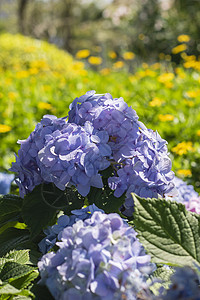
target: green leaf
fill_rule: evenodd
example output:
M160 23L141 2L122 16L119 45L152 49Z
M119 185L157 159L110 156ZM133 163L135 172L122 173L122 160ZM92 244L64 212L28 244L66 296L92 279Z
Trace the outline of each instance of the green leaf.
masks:
M7 294L16 294L20 293L20 291L11 285L7 283L8 284L5 284L1 286L0 287L0 295Z
M141 198L133 194L133 199L135 204L134 221L135 228L138 233L139 240L150 254L151 254L153 262L181 266L188 265L193 266L193 261L200 265L200 215L195 214L186 210L184 205L176 202L168 201L161 199L147 199Z
M0 236L0 256L3 256L11 250L15 249L24 248L30 248L28 247L24 247L29 243L30 239L30 235L28 231L26 230L22 230L14 228L7 228Z
M0 271L1 271L5 264L5 263L10 261L12 262L16 262L22 264L27 264L31 263L30 261L29 254L30 250L29 249L27 250L13 250L8 253L4 256L0 258Z
M21 264L29 264L30 262L29 254L30 250L28 249L24 250L16 250L18 251L14 250L10 251L9 253L5 255L5 258L18 263Z
M33 297L29 297L21 295L16 295L18 296L13 296L15 297L11 300L31 300L32 298Z
M15 262L6 262L3 267L0 273L0 278L2 281L6 281L12 278L13 279L11 280L20 278L28 274L29 274L35 270L35 268L31 266L27 265L23 265Z
M12 227L20 229L26 229L27 227L27 225L23 223L16 221L8 221L7 223L3 225L0 229L0 234L5 230L8 228Z
M165 266L161 266L157 265L157 269L156 270L151 277L153 277L155 279L159 279L160 281L161 282L156 282L151 286L150 287L151 291L155 294L153 295L157 295L159 294L159 290L161 287L165 287L163 288L168 289L171 282L170 278L173 273L174 273L174 269L169 267L168 268Z
M22 215L25 222L28 226L30 230L31 234L31 238L35 237L40 233L42 229L51 224L55 221L55 219L58 210L62 209L66 212L70 212L73 208L81 208L83 204L83 200L78 199L74 193L74 191L70 189L66 189L66 191L62 191L57 188L54 184L43 184L38 186L29 194L25 196L23 205L22 210Z
M15 195L5 195L0 197L0 227L11 221L18 221L20 218L20 213L22 205L22 201L24 201L19 197Z
M103 209L106 213L110 213L115 212L119 214L120 214L119 208L121 207L124 202L125 198L123 194L122 196L118 198L114 196L114 191L111 190L108 185L107 179L112 175L113 169L110 167L105 170L101 172L103 183L103 187L102 189L93 187L90 188L90 192L87 196L87 197L89 204L93 204L93 203L99 208Z
M13 285L16 288L20 289L24 289L28 287L31 283L33 281L39 276L39 272L36 270L35 270L30 273L29 273L22 277L15 279L11 278L9 281L9 283Z
M27 300L32 299L34 295L33 294L31 291L27 290L20 290L16 288L8 283L3 283L0 287L0 298L1 300L8 299L22 299ZM6 296L7 295L12 295L12 297L11 298ZM16 298L15 296L16 294ZM32 297L29 297L30 296Z
M55 218L57 210L49 205L43 201L41 186L37 186L31 193L25 196L23 205L22 210L22 216L24 220L24 221L28 226L30 230L31 235L31 239L32 238L38 235L44 227L45 227Z

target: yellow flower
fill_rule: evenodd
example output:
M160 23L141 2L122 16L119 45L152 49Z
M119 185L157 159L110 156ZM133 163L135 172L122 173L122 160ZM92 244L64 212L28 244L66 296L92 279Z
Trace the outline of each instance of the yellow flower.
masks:
M53 108L51 104L44 102L39 102L38 104L38 108L43 110L47 109L45 110L52 110L52 108Z
M158 97L154 97L149 103L150 106L152 107L156 107L157 105L157 107L161 106L164 102L163 100Z
M163 114L159 114L158 117L160 121L164 122L173 121L174 120L174 116L170 114L167 114L163 115Z
M190 100L186 100L185 98L184 102L185 102L187 106L192 107L194 106L194 102Z
M165 83L173 80L174 76L174 74L172 73L165 73L161 74L158 78L158 81L162 83Z
M189 35L181 34L183 35L179 35L177 38L178 41L182 43L187 42L191 41L190 40L190 36Z
M117 62L113 64L113 68L115 69L119 69L123 67L124 66L124 62L122 61L117 61Z
M178 74L179 78L180 78L184 79L186 76L185 72L180 68L178 66L175 70L176 74Z
M194 149L192 143L193 142L184 142L186 141L179 143L178 145L172 148L172 151L181 156L181 155L186 154L188 154L186 153L190 151L194 151Z
M95 56L91 56L88 58L88 62L93 65L100 65L102 62L102 58L100 57Z
M8 132L12 129L11 126L2 124L0 124L0 133L4 133Z
M190 60L192 61L188 61L183 64L184 67L187 68L195 68L196 64L196 61L194 60Z
M200 61L191 60L193 61L188 61L183 64L185 68L193 68L199 71L200 71Z
M184 177L188 177L192 175L192 173L190 169L180 169L177 171L177 175L183 176Z
M75 61L77 62L73 62L72 67L73 70L77 70L84 69L84 63L79 61Z
M168 81L164 83L165 87L170 89L173 88L174 84L172 82L168 82Z
M30 75L35 75L39 73L39 72L38 68L33 67L35 68L30 68L29 71Z
M81 59L82 58L86 58L90 55L90 51L87 49L81 49L83 50L79 50L76 54L76 58Z
M143 70L136 72L136 78L140 79L146 77L154 77L158 74L156 72L151 70L152 69L146 69L144 70Z
M117 56L116 52L112 51L110 51L109 50L108 55L111 59L115 59Z
M130 60L134 59L135 55L133 52L126 52L123 54L123 58L126 60Z
M200 136L200 130L197 130L196 134L197 132L197 136Z
M100 73L103 75L108 75L110 73L110 69L108 68L104 68L100 70Z
M196 61L196 56L194 55L184 55L183 58L185 61Z
M179 45L173 48L172 51L173 54L177 54L186 50L187 49L187 45L186 44L183 44Z
M9 92L8 94L8 98L9 98L14 101L16 98L17 94L14 92Z
M29 72L25 70L21 70L23 71L20 71L16 73L16 77L19 79L21 79L29 77Z
M191 90L192 91L187 91L186 94L189 98L195 98L199 96L200 94L200 90L193 91Z

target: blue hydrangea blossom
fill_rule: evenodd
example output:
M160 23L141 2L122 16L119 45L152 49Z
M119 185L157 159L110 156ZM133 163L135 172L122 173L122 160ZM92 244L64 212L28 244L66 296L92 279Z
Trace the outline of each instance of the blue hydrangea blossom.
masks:
M173 180L174 183L177 190L177 194L176 196L168 195L167 193L166 198L166 199L182 203L183 204L184 204L187 210L195 213L200 214L200 198L199 194L195 191L194 187L181 179L175 176Z
M43 254L47 253L50 250L55 246L57 240L60 240L63 229L67 227L67 226L71 226L76 222L79 220L85 220L91 217L94 212L96 211L100 211L103 213L104 211L100 209L94 204L93 204L86 207L84 207L80 209L73 210L71 211L72 215L69 216L65 215L61 215L58 219L56 224L52 226L48 226L44 231L45 235L47 236L43 239L41 241L38 245L40 250Z
M38 153L44 146L46 142L46 137L52 136L50 135L57 130L61 130L66 124L66 121L62 118L59 119L55 116L45 115L41 121L41 122L37 124L35 129L26 140L19 140L18 142L21 146L18 152L18 157L16 154L16 162L12 163L12 167L11 167L10 171L17 173L16 179L15 180L19 187L20 196L22 197L33 190L36 186L44 182L44 180L41 175L40 162L38 157Z
M46 285L55 299L70 299L94 299L101 300L122 299L131 289L132 299L136 299L137 293L143 288L147 287L146 282L146 276L154 270L154 265L150 263L150 256L145 253L144 249L137 239L135 230L124 222L118 214L111 214L107 215L99 211L95 211L90 219L82 220L78 220L74 225L66 227L62 232L61 237L61 241L56 243L59 248L56 253L51 252L44 255L38 265L41 277L41 283Z
M174 184L173 182L174 174L171 170L171 161L168 155L167 142L161 138L158 133L146 128L144 124L138 121L138 117L135 111L124 102L123 98L113 99L110 94L100 95L96 95L95 91L91 91L73 101L70 107L69 118L69 122L82 125L88 120L91 122L95 129L104 130L109 134L109 146L111 147L113 164L115 172L115 176L108 178L109 187L114 190L114 196L119 197L126 192L126 199L124 205L124 214L128 216L132 216L134 204L131 195L132 191L142 197L157 197L164 197L166 193L174 194Z
M53 116L45 116L36 127L27 140L21 141L21 148L18 153L18 158L16 155L16 161L10 170L17 173L16 181L19 186L21 197L33 190L35 186L44 183L53 182L59 189L64 190L66 186L74 185L82 196L86 196L89 192L91 185L102 189L103 185L99 171L107 168L110 164L107 158L111 155L111 151L110 147L107 143L109 138L106 132L95 130L91 124L87 122L82 126L68 123L63 119L58 119Z

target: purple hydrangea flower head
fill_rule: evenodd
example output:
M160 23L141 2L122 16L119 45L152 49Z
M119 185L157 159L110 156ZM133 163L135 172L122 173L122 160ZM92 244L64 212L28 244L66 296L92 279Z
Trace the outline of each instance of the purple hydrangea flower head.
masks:
M187 182L186 182L179 178L175 176L173 181L174 181L176 188L178 192L178 194L176 200L176 201L181 202L188 201L194 198L194 199L198 197L199 196L197 192L195 191L193 186L192 185L188 185Z
M179 178L175 176L173 180L178 194L174 196L172 194L172 196L167 194L166 197L169 200L171 200L179 202L185 205L185 206L187 210L195 213L200 214L200 198L199 194L195 191L193 186L192 185L188 185L187 182L186 182Z
M35 187L35 186L45 182L41 175L40 160L39 162L38 153L44 146L50 135L57 130L61 130L66 124L66 121L62 118L58 119L57 117L50 115L45 115L41 121L41 122L37 124L35 129L26 140L19 140L18 143L22 145L18 152L18 156L16 156L16 162L12 163L12 166L10 170L17 173L16 182L19 186L20 196L22 197L29 192L31 192Z
M188 211L194 212L195 213L200 214L200 197L196 197L198 198L193 198L188 201L184 201L183 203Z
M117 171L118 176L110 178L108 181L110 188L115 190L114 195L119 196L124 192L126 192L126 197L123 210L123 214L129 217L132 216L134 209L134 204L131 193L134 193L141 197L148 198L155 198L164 197L168 193L176 194L175 185L173 182L174 174L171 170L171 161L168 155L166 141L162 140L158 133L151 130L142 130L140 137L133 144L129 144L129 148L122 155L125 159L123 162L124 166ZM115 185L112 183L115 182Z
M14 179L14 175L12 174L0 173L0 194L3 194L4 195L9 193L10 189L11 183Z
M90 121L93 125L95 129L100 130L104 130L108 133L111 147L114 157L117 157L119 149L121 149L126 142L131 139L133 140L140 135L138 117L135 111L131 108L124 102L123 98L113 98L109 93L102 95L95 94L95 91L91 91L80 97L75 99L70 106L68 121L71 123L75 123L79 125L84 125L86 121Z
M42 239L38 245L40 250L43 254L47 253L50 250L55 246L57 240L60 240L63 229L67 227L67 226L71 226L76 222L79 220L85 220L91 217L94 212L96 211L100 211L104 214L104 211L100 209L94 204L84 207L80 209L73 210L71 211L72 215L69 216L65 215L61 215L58 219L56 224L52 226L48 226L44 231L46 235L46 237Z
M95 211L91 217L85 220L79 220L72 226L66 227L62 232L61 237L61 241L57 242L58 250L56 253L51 252L44 255L38 265L41 277L41 282L47 286L55 299L103 299L107 300L116 299L123 299L132 288L132 299L136 299L137 293L145 286L146 276L153 271L154 265L150 263L150 256L145 253L144 249L137 239L135 230L124 222L119 215L114 213L106 215L100 211Z
M21 147L16 158L16 162L12 164L11 170L17 173L16 181L20 189L20 194L22 197L33 190L35 186L44 183L53 182L59 189L64 190L66 186L74 185L82 196L86 196L89 192L91 185L99 188L103 187L102 179L98 172L107 168L110 164L107 159L111 154L111 150L108 144L109 135L106 132L94 129L90 122L86 122L83 126L68 123L63 119L58 119L54 116L45 116L31 134L26 141L20 141Z
M111 157L115 175L108 179L109 187L114 190L114 196L119 197L126 193L126 200L125 205L130 215L133 210L134 203L131 199L131 191L142 197L164 197L165 193L173 192L174 188L173 178L174 174L171 170L171 161L168 155L167 142L161 138L158 133L146 128L144 124L138 121L138 117L135 111L124 102L123 98L112 98L111 94L100 95L96 95L94 91L91 91L73 101L70 107L68 121L82 125L88 120L92 123L95 129L106 131L109 137L108 143L112 152Z
M42 178L47 182L53 182L59 189L64 190L67 185L74 185L82 196L86 196L90 190L90 185L101 189L103 186L102 179L98 172L107 168L110 164L107 159L111 154L111 150L107 143L108 140L108 136L106 132L98 131L94 129L90 122L86 122L84 126L81 126L74 124L67 123L61 131L57 130L48 137L48 140L44 147L38 152L38 158L40 162Z

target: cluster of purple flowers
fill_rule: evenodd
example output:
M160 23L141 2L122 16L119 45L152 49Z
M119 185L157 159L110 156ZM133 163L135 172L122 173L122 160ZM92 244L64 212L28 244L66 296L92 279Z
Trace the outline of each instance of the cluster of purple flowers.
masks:
M98 172L107 168L111 163L106 159L111 155L111 151L110 147L107 143L109 138L106 132L94 129L91 123L87 122L82 126L68 123L63 119L58 119L54 116L46 115L27 139L19 142L21 144L21 148L18 153L19 157L16 156L16 161L12 166L11 171L19 173L16 181L20 189L20 194L22 197L27 193L32 191L37 184L53 182L59 189L64 190L66 186L74 185L82 196L86 196L89 192L91 186L103 188L102 178Z
M73 210L71 211L72 215L68 216L69 215L61 215L58 219L56 224L52 226L48 226L44 231L46 237L42 239L40 243L38 244L40 251L44 254L46 253L54 247L56 243L56 241L61 239L61 235L64 228L71 226L76 222L79 220L83 220L83 221L91 217L94 212L96 211L100 211L104 214L104 211L100 209L94 204L84 207L80 209Z
M41 283L46 285L55 299L64 300L64 299L97 300L103 299L107 300L116 299L129 299L125 296L131 293L131 299L136 299L137 292L147 287L146 278L154 269L154 265L150 261L150 256L145 253L144 249L136 237L136 233L133 228L126 224L118 214L113 213L108 215L99 211L95 211L90 218L84 220L79 220L74 224L63 229L60 237L62 241L55 243L59 248L56 253L51 252L44 255L38 265L41 277Z
M132 215L134 205L131 194L133 192L142 197L163 197L167 193L173 193L174 187L173 181L174 174L171 170L171 161L168 155L167 142L160 137L158 133L146 128L143 123L139 122L136 112L124 102L123 98L113 99L110 94L101 95L97 95L92 91L81 97L74 100L70 107L69 118L69 122L82 125L87 121L91 122L95 129L100 130L105 130L109 136L109 145L112 151L112 164L115 171L115 176L108 178L109 187L114 190L114 196L119 197L126 192L126 199L124 205L124 214L128 216Z
M65 127L66 121L63 119L58 119L57 117L49 115L45 115L41 121L41 122L37 124L35 129L26 140L19 140L18 143L22 145L18 152L18 157L16 154L16 162L12 163L12 166L10 170L17 173L17 176L15 180L19 187L20 196L22 197L26 194L30 192L38 185L44 182L44 181L41 175L40 162L38 156L38 152L44 147L46 139L50 136L57 130L61 130L64 125Z
M167 196L166 198L171 200L179 202L184 204L187 210L195 213L200 214L200 198L199 194L195 191L193 186L192 185L188 185L187 182L186 182L179 178L175 176L173 180L178 193L176 197L171 197Z
M91 186L102 188L103 184L100 172L111 165L113 169L113 175L108 180L109 187L113 190L116 197L126 194L126 199L124 205L124 214L127 216L132 215L134 205L131 194L133 192L142 197L163 197L167 193L172 193L174 189L173 179L174 174L171 170L171 161L168 155L167 146L167 142L160 137L158 133L146 128L143 123L139 122L136 112L124 102L123 98L115 99L109 94L101 95L95 94L95 91L91 91L76 99L71 104L67 123L65 118L58 119L54 116L46 115L36 127L27 140L19 141L21 145L16 161L12 166L11 170L17 173L17 183L20 189L20 194L22 197L29 192L37 185L44 182L45 183L53 182L59 189L64 190L66 186L74 185L82 196L86 196L89 192Z

